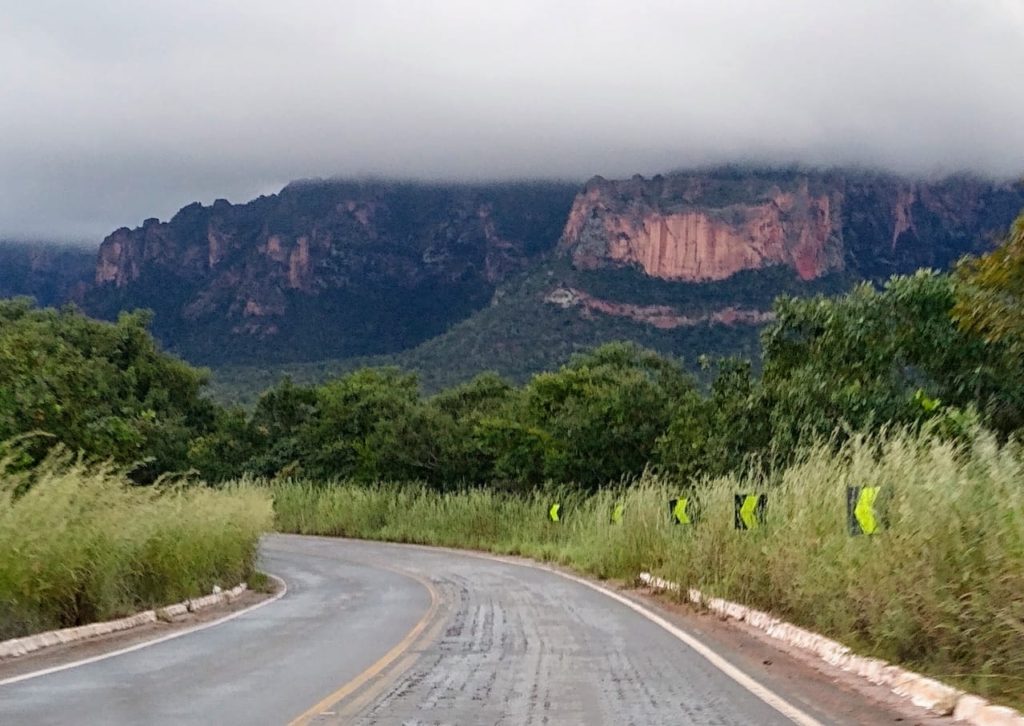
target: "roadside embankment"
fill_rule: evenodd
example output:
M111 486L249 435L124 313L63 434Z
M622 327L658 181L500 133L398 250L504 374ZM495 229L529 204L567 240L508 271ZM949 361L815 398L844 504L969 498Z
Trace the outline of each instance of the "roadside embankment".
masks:
M821 445L778 474L726 477L685 486L651 474L631 485L586 496L566 489L518 495L479 490L443 494L413 485L380 485L369 488L346 483L279 482L272 485L278 530L470 548L554 561L600 577L631 580L648 570L687 589L745 604L837 640L860 654L892 661L979 694L1018 706L1024 702L1024 561L1024 458L1018 446L999 446L985 434L962 446L918 435L897 434L852 440L838 451ZM877 487L877 498L869 503L877 529L872 535L852 534L849 492ZM750 494L766 494L763 508L743 512L758 519L751 529L736 529L740 503ZM687 499L686 523L675 524L669 514L669 500ZM556 523L548 515L555 502L561 504Z
M0 461L0 640L126 616L210 593L214 586L244 582L253 575L259 537L271 525L272 515L268 494L248 488L212 489L169 482L147 487L133 486L117 468L85 465L66 454L57 453L30 472L16 472Z

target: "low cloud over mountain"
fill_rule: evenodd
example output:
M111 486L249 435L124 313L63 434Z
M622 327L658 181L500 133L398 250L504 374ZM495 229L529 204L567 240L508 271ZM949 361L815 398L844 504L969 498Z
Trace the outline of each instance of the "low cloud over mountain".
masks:
M154 213L166 218L188 201L244 200L293 178L360 174L437 179L621 176L724 161L790 162L881 166L905 173L928 174L964 169L1004 177L1024 170L1024 99L1015 82L1024 63L1024 11L1018 0L764 0L524 1L515 3L311 0L299 4L253 0L185 0L165 4L59 0L5 1L0 31L0 237L95 238L122 224L133 226Z

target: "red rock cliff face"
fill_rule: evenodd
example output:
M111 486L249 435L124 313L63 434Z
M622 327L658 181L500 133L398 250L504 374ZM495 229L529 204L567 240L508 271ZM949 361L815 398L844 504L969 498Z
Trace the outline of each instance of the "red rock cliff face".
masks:
M630 265L653 277L690 282L721 280L741 271L780 265L789 267L806 281L843 268L855 276L882 278L922 267L946 268L965 253L978 253L990 248L1024 206L1024 183L1002 183L963 176L926 181L868 172L721 169L618 181L593 178L576 198L558 248L581 270Z
M554 247L577 188L573 185L542 182L500 185L434 185L405 182L294 182L279 193L236 206L220 199L211 206L189 204L166 223L152 218L136 229L117 229L101 243L92 288L85 294L84 307L93 314L112 318L119 310L136 306L155 310L155 331L199 360L218 360L230 354L243 359L251 350L298 357L309 347L309 357L374 353L419 341L487 304L496 284L525 266L531 257ZM259 349L246 341L261 341Z
M663 200L658 179L647 182L635 180L618 184L601 180L590 182L572 208L559 248L581 269L592 269L610 265L634 265L653 277L683 281L722 280L740 271L775 265L790 265L802 279L813 279L842 266L839 220L835 212L838 199L827 193L812 193L805 180L789 190L773 186L753 200L726 204L702 203L699 184L676 200Z

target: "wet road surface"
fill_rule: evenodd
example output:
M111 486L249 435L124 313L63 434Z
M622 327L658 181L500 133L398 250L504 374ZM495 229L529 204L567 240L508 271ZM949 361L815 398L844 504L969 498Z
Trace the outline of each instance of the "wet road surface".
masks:
M211 628L108 659L0 687L0 724L451 724L708 724L879 723L897 718L880 706L860 705L856 695L829 692L820 678L791 677L781 686L751 674L765 696L746 684L743 659L722 652L742 673L738 680L650 619L597 590L549 571L443 550L313 537L271 536L262 545L262 567L286 580L289 592L280 600Z

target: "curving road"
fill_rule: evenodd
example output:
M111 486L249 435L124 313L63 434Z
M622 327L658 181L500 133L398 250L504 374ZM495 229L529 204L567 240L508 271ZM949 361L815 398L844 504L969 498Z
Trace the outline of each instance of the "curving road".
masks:
M745 647L674 616L676 635L621 600L549 571L449 551L323 538L272 536L263 543L263 567L287 580L285 597L216 626L96 662L0 686L0 724L361 724L690 724L879 723L899 717L797 664L775 671L754 669L762 655L741 652Z

